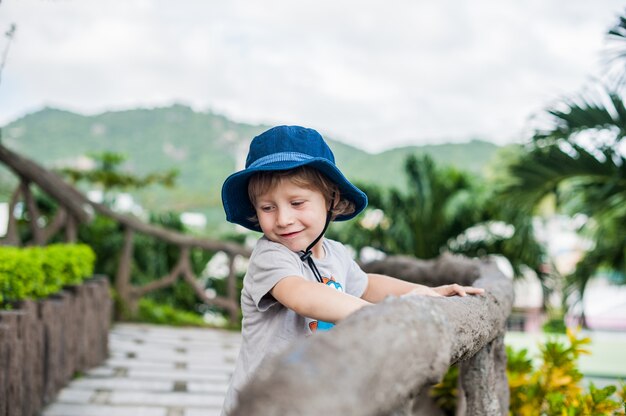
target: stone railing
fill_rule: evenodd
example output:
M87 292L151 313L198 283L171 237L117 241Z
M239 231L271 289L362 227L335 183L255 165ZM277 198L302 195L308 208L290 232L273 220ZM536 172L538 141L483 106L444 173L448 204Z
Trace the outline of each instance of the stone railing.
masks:
M0 415L21 416L34 416L39 415L43 406L52 400L56 395L75 375L98 365L108 356L108 334L111 316L111 302L107 277L99 277L88 280L79 286L68 287L58 294L44 300L20 302L14 310L0 311Z
M265 361L241 394L239 404L233 415L421 415L438 414L436 409L429 406L428 388L441 380L450 365L460 363L458 415L508 415L508 384L506 378L506 358L503 340L506 320L511 310L513 299L512 280L504 275L493 260L480 261L447 257L435 262L418 262L420 272L436 274L457 269L459 279L465 283L473 276L478 277L472 284L485 289L485 294L480 296L438 298L415 296L388 299L380 304L363 308L340 323L331 331L317 334L295 343L284 352Z

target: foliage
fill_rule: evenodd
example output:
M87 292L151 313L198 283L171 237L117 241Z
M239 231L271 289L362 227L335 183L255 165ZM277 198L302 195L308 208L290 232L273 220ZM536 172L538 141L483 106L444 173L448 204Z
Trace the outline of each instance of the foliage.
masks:
M565 334L567 329L563 317L554 317L547 320L542 326L543 332L548 333L554 333Z
M581 338L568 329L567 336L569 346L554 340L549 340L540 347L541 364L537 369L533 368L526 349L516 353L507 347L507 352L509 359L507 366L511 396L510 410L512 415L544 415L548 416L575 415L624 415L624 400L613 397L617 389L614 385L599 389L591 383L586 393L580 385L583 377L577 368L577 360L581 354L590 354L585 348L591 341L587 338Z
M542 330L544 333L555 334L567 334L567 327L565 323L565 319L564 310L561 308L551 306L546 309L546 320L542 326Z
M134 238L134 248L131 275L131 283L138 285L143 285L169 273L179 259L179 249L177 245L167 243L154 237L138 234ZM123 235L121 227L115 220L102 216L97 216L91 223L82 225L79 229L79 238L94 248L100 255L95 265L96 273L107 275L114 282L123 245ZM166 304L176 308L192 311L196 309L198 302L196 295L186 283L178 282L172 286L149 293L147 297L162 304ZM150 223L172 230L182 231L184 227L176 213L165 213L163 214L151 214ZM191 252L190 257L194 274L198 277L214 253L196 249Z
M139 300L139 311L137 319L142 322L178 326L206 326L206 325L201 316L187 310L182 310L167 304L161 304L147 298L144 298Z
M26 248L0 247L0 306L9 308L11 303L30 298L39 299L58 292L65 286L78 285L87 277L92 276L95 258L95 254L89 246L82 244L68 245L54 244L46 247L30 247Z
M367 192L370 202L369 207L362 220L333 226L328 235L348 243L357 250L367 246L373 247L389 254L407 254L425 259L433 258L447 251L473 256L495 253L504 255L510 260L517 272L524 264L542 275L543 250L535 240L530 217L520 214L512 207L495 201L492 194L493 186L482 183L474 176L453 168L437 166L429 156L416 157L412 156L405 161L406 175L409 179L406 193L394 188L384 192L375 187L359 185ZM377 211L385 216L372 223L367 218Z
M624 71L624 59L626 56L626 16L620 16L617 23L607 32L608 38L606 53L608 60L607 76L608 80L617 90L626 85L626 71Z
M447 415L455 415L456 413L458 390L458 382L459 370L458 365L453 365L448 370L441 381L430 389L430 395L437 407L443 411Z
M159 184L170 188L174 186L178 171L173 169L163 173L157 172L153 172L143 176L131 173L121 171L121 166L127 157L120 153L104 151L99 153L90 153L89 156L96 162L96 166L91 169L64 168L59 171L70 179L74 183L84 181L92 185L98 186L105 192L105 203L108 200L107 195L108 191L118 190L141 189L153 184Z
M581 386L582 376L577 367L577 361L580 355L589 353L585 348L591 341L587 338L582 338L568 329L567 336L567 344L554 340L547 340L540 348L541 363L536 369L526 349L515 350L507 345L507 371L510 393L510 401L509 414L513 416L557 416L624 415L626 408L626 386L622 385L620 390L612 385L600 389L591 384L586 392ZM444 377L442 381L431 389L431 396L446 414L453 414L456 406L458 370L454 365Z
M393 187L385 194L379 190L364 186L370 200L370 207L382 209L385 219L377 224L358 223L346 233L347 242L354 245L354 240L358 241L354 248L360 249L362 243L390 253L399 253L410 254L420 258L429 259L439 255L449 239L462 232L466 225L475 223L475 217L464 222L465 217L456 214L460 211L464 211L465 205L474 201L463 196L471 187L471 179L454 168L439 169L430 157L426 156L421 157L409 156L405 162L405 170L410 183L408 192L404 193ZM358 235L364 236L356 239Z
M624 62L626 56L622 52L626 46L625 18L621 17L618 23L609 33L615 47L610 51L613 69L619 68L618 73L608 74L611 86L599 83L574 96L561 99L558 103L546 109L538 121L532 141L527 145L524 153L508 167L509 181L504 183L501 189L500 196L523 211L532 212L548 197L553 196L558 209L567 214L582 213L590 219L582 230L594 244L581 261L572 275L567 278L566 293L581 300L589 279L603 269L616 270L626 275L626 207L626 159L623 146L626 135L626 108L621 90L626 72Z

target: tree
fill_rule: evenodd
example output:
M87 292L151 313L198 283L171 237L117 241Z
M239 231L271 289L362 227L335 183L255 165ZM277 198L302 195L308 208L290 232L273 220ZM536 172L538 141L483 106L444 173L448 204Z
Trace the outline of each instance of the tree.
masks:
M74 183L83 181L100 187L104 193L103 197L105 204L110 205L113 197L109 193L114 190L140 189L156 183L168 187L174 186L178 171L172 170L162 173L151 173L143 177L130 173L120 171L121 164L126 160L126 156L119 153L105 151L100 153L92 153L89 155L96 163L95 167L87 170L72 168L64 168L59 171L70 179Z
M429 156L411 156L404 162L409 184L407 193L394 189L385 191L369 186L360 185L368 194L370 205L362 220L334 227L330 235L346 242L358 250L369 245L388 254L406 254L423 259L432 259L447 251L472 256L480 256L488 254L502 254L510 260L517 273L524 264L542 275L543 251L534 238L530 218L494 200L491 184L451 167L438 167ZM378 213L376 221L371 221L374 213Z
M531 141L526 146L527 152L509 166L510 181L503 186L500 196L528 212L532 212L548 196L554 196L558 209L569 214L584 213L589 219L583 231L595 243L578 264L574 273L566 278L566 294L576 294L580 302L590 278L604 268L619 271L622 283L626 283L626 165L624 142L626 134L626 109L621 91L626 73L626 18L621 16L617 25L608 32L609 40L619 45L610 49L611 67L604 80L599 80L581 93L561 99L558 103L548 108L538 119L538 123Z

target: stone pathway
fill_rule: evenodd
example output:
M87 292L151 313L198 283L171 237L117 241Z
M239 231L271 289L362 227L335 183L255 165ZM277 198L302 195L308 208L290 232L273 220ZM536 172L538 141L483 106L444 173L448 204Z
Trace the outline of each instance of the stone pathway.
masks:
M91 370L83 376L74 380L60 392L55 402L45 408L41 416L211 416L220 414L221 407L239 348L240 333L211 329L190 329L138 324L116 324L110 332L109 347L109 359L101 366Z

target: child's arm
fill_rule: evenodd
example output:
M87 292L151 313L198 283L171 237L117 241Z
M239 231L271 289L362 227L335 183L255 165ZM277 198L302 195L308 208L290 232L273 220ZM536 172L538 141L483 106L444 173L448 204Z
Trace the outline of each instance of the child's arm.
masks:
M456 284L450 285L446 285L432 288L422 285L412 283L384 275L376 274L368 274L368 285L364 293L361 298L369 302L374 303L380 302L389 295L400 296L410 294L420 294L430 296L455 296L453 295L465 296L468 294L482 294L484 289L467 286L461 286Z
M279 281L270 292L273 297L284 306L292 310L300 315L319 320L335 323L346 317L353 312L370 303L363 299L347 294L338 291L326 285L306 280L299 276L289 276Z

